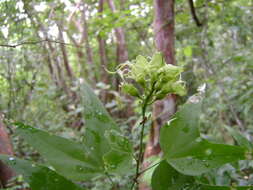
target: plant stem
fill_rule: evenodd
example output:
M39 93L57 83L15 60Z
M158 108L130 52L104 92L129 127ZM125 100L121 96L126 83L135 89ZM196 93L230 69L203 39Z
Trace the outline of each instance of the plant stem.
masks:
M133 189L136 183L138 183L138 177L139 177L141 173L139 172L140 168L140 165L142 161L143 155L143 145L144 131L146 120L146 111L148 104L149 106L149 101L152 96L154 91L154 87L156 83L157 82L154 82L151 89L149 94L148 94L146 98L143 102L142 107L142 114L141 131L140 138L139 149L139 153L137 159L136 171L134 180L131 187L131 190Z
M144 105L142 109L142 124L141 129L140 144L139 142L140 146L139 154L138 156L136 170L136 177L138 178L139 173L140 165L142 159L143 151L143 145L144 129L146 120L145 116L146 110L146 105Z
M108 174L110 173L105 172L105 174L111 183L114 188L115 185L110 175Z
M144 129L146 120L145 116L146 110L147 105L145 104L146 100L142 108L142 116L141 129L141 133L139 147L140 145L139 150L139 152L137 160L136 171L135 176L131 189L133 189L135 184L136 184L138 179L139 175L140 164L143 156L142 157L143 153L143 145Z
M160 161L153 165L147 168L142 171L139 172L139 174L142 174L156 166L162 162L164 160Z

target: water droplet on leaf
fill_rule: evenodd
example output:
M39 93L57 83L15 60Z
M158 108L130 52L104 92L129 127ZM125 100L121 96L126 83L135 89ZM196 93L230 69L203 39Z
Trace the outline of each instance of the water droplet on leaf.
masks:
M209 156L210 155L212 154L212 149L206 149L205 152L205 154Z

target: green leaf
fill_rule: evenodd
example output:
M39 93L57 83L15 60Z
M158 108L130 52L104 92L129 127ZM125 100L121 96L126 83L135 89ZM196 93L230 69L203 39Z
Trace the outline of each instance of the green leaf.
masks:
M155 75L155 72L158 72L156 71L165 65L165 64L163 60L163 58L162 53L158 52L156 53L152 56L152 58L150 62L150 66L152 73L153 71Z
M172 167L171 167L169 163L164 160L158 165L153 173L152 178L152 189L155 190L252 190L253 188L253 187L249 186L244 186L238 187L234 186L228 187L230 186L217 186L197 183L194 177L181 174Z
M20 135L44 157L60 174L74 180L86 180L100 175L104 175L105 171L105 163L108 171L108 166L116 165L114 172L118 171L122 171L121 166L124 170L128 166L132 159L132 145L127 139L123 139L124 143L122 147L120 143L122 139L120 135L117 139L117 143L113 144L109 138L104 135L111 131L117 132L119 130L114 122L105 109L100 101L92 91L89 86L85 84L82 86L83 102L84 107L85 125L86 129L83 140L84 144L80 144L58 136L52 135L44 131L19 123L16 125L18 126L17 133Z
M185 86L183 82L184 81L178 81L172 84L172 89L174 93L174 94L178 94L178 95L182 96L186 95L187 92L186 91Z
M191 57L192 55L192 47L190 46L188 46L184 48L183 51L185 56L187 57Z
M253 149L253 144L245 137L239 132L238 132L234 129L230 127L226 126L225 127L232 136L240 146L244 147L250 150Z
M82 87L83 98L83 102L85 109L85 114L84 112L85 120L86 132L84 136L84 142L85 146L92 147L94 151L93 154L101 166L105 167L108 172L124 174L126 173L126 168L130 166L132 162L132 158L133 146L126 138L120 135L119 130L115 123L109 115L100 101L96 96L88 85L84 84Z
M19 174L23 175L24 179L28 182L32 190L61 190L65 189L72 190L81 190L83 189L72 182L68 180L54 171L44 166L40 165L36 165L31 162L19 159L5 155L0 155L0 159L8 165ZM60 157L57 158L60 160Z
M179 173L173 168L164 160L157 166L152 176L151 185L152 183L152 189L155 190L182 190L188 183L193 184L194 179L190 176L185 176Z
M103 168L101 168L97 159L93 156L92 151L95 151L88 147L84 146L80 144L61 137L50 134L42 130L37 129L20 123L17 123L18 128L17 128L16 132L20 135L33 147L55 168L57 172L66 177L75 180L82 180L89 179L97 175L103 171Z
M86 130L84 136L84 141L83 141L86 147L90 147L94 150L92 153L93 155L97 160L100 166L104 167L103 160L103 155L110 151L110 147L108 141L104 135L107 130L114 130L118 131L119 129L116 125L116 124L113 120L109 115L100 101L89 86L86 84L81 85L82 103L84 107L84 112L85 124Z
M160 143L166 159L176 170L184 174L189 175L199 175L208 171L214 168L220 167L224 164L229 163L240 160L251 159L252 152L247 152L243 147L220 144L211 143L201 138L198 129L198 119L201 109L200 110L201 104L185 104L175 115L171 121L161 129Z
M128 139L120 135L117 131L111 130L112 131L107 131L105 135L107 138L109 142L111 149L111 151L104 155L104 159L106 168L108 172L113 173L124 174L128 171L131 170L132 166L133 156L132 158L133 152L133 147L131 143L130 143Z

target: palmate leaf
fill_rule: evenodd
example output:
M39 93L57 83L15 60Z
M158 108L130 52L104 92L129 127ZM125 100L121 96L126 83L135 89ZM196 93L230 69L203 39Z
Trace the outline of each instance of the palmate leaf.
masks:
M44 166L35 164L31 162L19 159L5 155L0 155L0 160L1 160L15 170L17 174L22 174L25 180L30 186L32 190L65 190L63 189L70 190L85 190L82 188L58 174L54 171Z
M171 166L170 165L166 160L164 160L158 165L153 173L152 178L152 189L155 190L252 190L253 188L252 186L242 186L238 187L234 186L233 187L225 186L216 186L204 184L197 183L194 178L195 177L191 176L184 175L180 173Z
M211 143L206 140L202 139L198 130L198 119L200 111L200 104L185 104L175 115L171 121L161 129L161 134L160 141L161 147L164 153L164 156L170 165L180 172L186 175L199 175L208 171L214 168L220 167L224 164L240 160L249 159L251 158L252 153L244 148L243 147L220 144Z

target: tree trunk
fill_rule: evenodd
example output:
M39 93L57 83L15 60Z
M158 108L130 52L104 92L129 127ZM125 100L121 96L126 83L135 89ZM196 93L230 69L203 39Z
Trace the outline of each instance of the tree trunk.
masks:
M85 56L83 50L81 47L80 43L75 39L74 38L68 30L64 31L67 33L68 37L73 44L75 45L75 49L77 57L79 63L78 67L79 66L80 75L82 76L83 74L86 78L88 75L88 73L86 68L85 67L84 62L85 64L85 58L84 60ZM75 22L74 20L73 22Z
M175 64L174 36L174 0L154 0L154 4L155 16L154 21L155 43L156 47L159 52L162 52L163 55L167 64ZM154 104L153 109L153 120L151 128L150 133L149 139L145 149L143 167L146 168L148 167L150 163L146 162L145 163L145 159L155 155L159 155L161 151L159 144L159 139L160 129L162 126L170 117L176 110L176 98L174 95L170 95L164 100L158 101ZM150 188L143 183L139 185L139 190L149 190Z
M101 70L101 79L103 83L108 84L109 84L109 78L108 74L106 70L108 62L108 59L106 51L106 42L102 35L99 33L97 37L99 49L100 60ZM105 105L108 100L108 91L103 89L100 94L100 98ZM100 13L99 17L102 18L102 14L104 9L104 0L99 0L98 11L98 13Z
M85 47L87 59L88 67L89 76L91 73L95 73L94 71L95 65L93 59L93 53L91 48L90 45L88 31L88 27L86 15L86 8L85 4L83 4L82 19L83 23L82 32L82 36L81 45L84 41L85 43ZM94 74L91 78L91 82L96 82L96 78Z
M15 155L13 154L13 150L11 142L7 132L5 126L3 122L2 114L0 112L0 154L6 154L11 156ZM2 162L0 160L0 187L6 187L6 186L8 182L15 174L13 170Z
M155 17L154 22L155 42L157 50L163 53L165 59L167 64L175 64L174 42L174 0L154 0Z
M63 58L63 62L66 70L67 76L72 80L74 78L71 66L70 66L67 53L66 48L64 42L63 32L62 27L62 23L58 23L57 25L58 27L59 35L59 39L61 43L60 43L60 47L62 54Z
M47 46L43 44L43 52L46 56L45 60L46 60L48 67L50 75L51 78L54 83L55 83L56 87L59 87L59 82L58 84L57 76L55 72L55 68L54 67L49 53L46 47Z
M107 66L108 60L106 52L106 42L101 35L102 34L98 34L97 40L98 38L99 48L100 62L102 67L103 67L102 69L103 73L102 80L104 83L108 83L109 82L108 79L108 75L106 71L105 73L105 69ZM104 0L99 0L99 3L98 12L101 14L103 13ZM100 15L100 19L102 16L102 15Z
M117 47L116 48L116 63L123 63L127 61L128 59L128 53L125 38L125 33L122 27L118 27L114 29L116 40ZM107 0L109 6L112 12L115 13L117 10L113 0ZM115 81L113 82L116 88L116 90L119 90L119 78L117 77L115 77Z
M68 88L62 72L61 66L59 60L57 58L56 54L55 49L52 45L51 42L47 41L49 42L47 44L51 53L52 59L53 59L56 66L57 71L58 75L58 79L60 86L65 92L69 97L71 93L70 92Z

